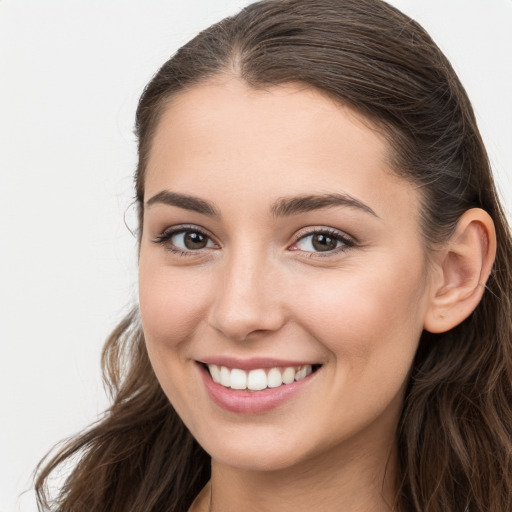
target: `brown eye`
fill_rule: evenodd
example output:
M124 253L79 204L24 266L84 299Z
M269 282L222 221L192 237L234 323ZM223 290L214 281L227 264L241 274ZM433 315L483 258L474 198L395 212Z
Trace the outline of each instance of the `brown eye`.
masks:
M295 243L292 249L310 253L336 253L340 251L354 246L354 242L341 232L328 230L324 231L313 232L300 237Z
M208 241L208 237L198 232L188 231L183 233L183 243L186 248L192 250L202 249L207 247Z
M338 240L324 234L319 233L312 235L311 244L316 251L329 251L333 250L337 248Z
M199 251L203 249L208 249L217 247L210 237L204 233L191 229L186 230L182 229L171 232L160 237L155 240L158 243L165 244L169 250L173 250L173 249L184 252Z

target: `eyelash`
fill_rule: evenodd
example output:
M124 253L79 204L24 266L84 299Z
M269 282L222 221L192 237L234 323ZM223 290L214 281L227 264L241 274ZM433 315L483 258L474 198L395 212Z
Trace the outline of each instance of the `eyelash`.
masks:
M343 244L341 246L329 251L300 251L308 257L327 257L334 256L353 248L357 243L351 238L339 231L331 228L315 228L311 230L300 231L297 235L292 245L296 245L300 241L310 236L313 236L317 234L325 235ZM297 251L301 249L293 249Z
M194 256L202 250L184 250L177 247L169 242L173 236L183 233L191 232L200 234L213 241L211 236L204 230L195 225L182 226L166 229L151 241L156 244L165 245L165 249L180 256Z
M356 242L341 232L330 228L317 228L312 230L299 232L295 237L291 246L295 245L300 241L308 237L318 234L326 235L330 238L342 243L342 246L329 251L302 251L299 249L292 249L295 251L299 251L308 257L327 257L347 251L356 245ZM189 226L182 226L166 229L154 239L151 241L156 244L165 245L166 250L178 255L186 257L195 255L205 249L192 250L194 249L184 250L179 248L172 244L168 244L172 237L182 233L192 232L201 234L218 246L218 245L206 231L196 226L191 225Z

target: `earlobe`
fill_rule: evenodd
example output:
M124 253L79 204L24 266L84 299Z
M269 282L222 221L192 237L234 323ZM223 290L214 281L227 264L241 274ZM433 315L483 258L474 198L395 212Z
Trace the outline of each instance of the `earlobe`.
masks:
M459 324L471 314L477 306L481 299L485 289L485 285L490 274L496 253L496 236L493 222L488 213L481 209L475 208L465 212L459 220L455 232L447 242L442 247L434 264L433 276L431 286L430 300L424 322L424 329L433 333L445 332Z

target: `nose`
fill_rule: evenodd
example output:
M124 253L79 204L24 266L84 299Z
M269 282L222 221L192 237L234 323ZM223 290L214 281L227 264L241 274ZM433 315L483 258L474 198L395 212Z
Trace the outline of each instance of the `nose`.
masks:
M278 271L269 259L260 255L248 254L246 250L244 254L238 254L226 259L218 270L217 286L209 314L209 324L224 336L234 341L243 341L257 334L271 333L280 329L285 322L285 314L281 298L282 292L281 280Z

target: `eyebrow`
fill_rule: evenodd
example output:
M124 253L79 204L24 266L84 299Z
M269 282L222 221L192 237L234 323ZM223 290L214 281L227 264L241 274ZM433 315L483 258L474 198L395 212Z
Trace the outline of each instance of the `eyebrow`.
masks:
M347 194L332 193L332 194L311 195L297 196L286 198L281 198L272 206L271 211L275 217L288 216L300 213L304 213L315 210L339 206L346 207L356 208L377 218L381 218L369 206L357 199Z
M347 194L331 193L332 194L307 195L279 198L271 207L271 212L274 217L284 217L326 208L338 207L340 206L345 207L356 208L377 218L381 218L369 206L357 199ZM189 195L172 192L167 190L163 190L152 197L145 203L147 207L157 203L173 206L192 211L211 217L221 218L220 212L217 209L211 202Z
M193 196L172 192L167 190L163 190L152 197L145 203L147 207L157 203L173 206L192 211L211 217L220 217L220 214L213 204L205 200Z

